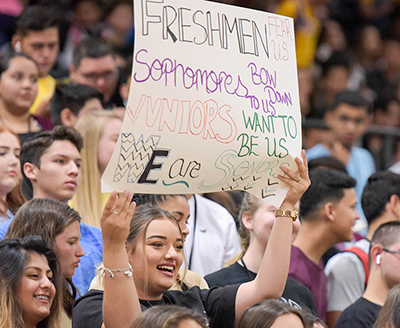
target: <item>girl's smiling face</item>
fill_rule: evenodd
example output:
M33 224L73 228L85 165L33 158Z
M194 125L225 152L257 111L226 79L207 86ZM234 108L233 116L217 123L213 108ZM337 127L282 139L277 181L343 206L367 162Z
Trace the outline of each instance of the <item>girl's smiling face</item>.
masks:
M144 238L140 238L133 251L131 247L129 254L129 260L134 270L133 275L139 298L151 300L160 299L163 293L173 286L178 274L179 269L183 262L183 237L179 230L177 223L166 217L153 219L148 226Z
M34 326L48 316L55 296L56 290L52 280L53 275L46 258L44 255L36 253L31 253L29 261L25 267L23 276L16 292L17 299L22 309L22 316L26 326L34 325Z

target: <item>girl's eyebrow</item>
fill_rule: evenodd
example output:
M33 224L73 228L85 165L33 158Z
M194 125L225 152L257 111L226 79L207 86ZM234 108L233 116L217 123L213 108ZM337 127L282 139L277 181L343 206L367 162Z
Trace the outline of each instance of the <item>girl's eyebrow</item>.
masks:
M146 239L156 239L154 238L165 239L166 241L167 238L165 236L159 235L154 235L150 236Z
M30 266L28 267L27 268L26 266L25 271L29 269L34 269L40 272L44 272L43 271L40 267ZM45 272L49 273L52 273L52 270L50 269Z
M151 236L150 236L147 238L148 240L153 239L160 239L167 240L167 237L160 235L153 235ZM183 242L183 239L181 238L177 238L176 241Z

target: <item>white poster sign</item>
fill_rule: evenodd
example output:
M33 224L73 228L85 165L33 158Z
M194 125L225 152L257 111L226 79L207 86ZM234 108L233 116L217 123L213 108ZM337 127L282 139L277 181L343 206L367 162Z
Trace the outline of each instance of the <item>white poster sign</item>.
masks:
M293 19L284 16L206 1L194 0L134 0L135 24L135 50L130 95L121 133L111 160L102 178L102 192L129 190L136 193L197 193L234 190L245 190L273 204L280 203L287 189L277 178L282 163L295 170L294 156L299 156L301 147L301 121L295 49Z

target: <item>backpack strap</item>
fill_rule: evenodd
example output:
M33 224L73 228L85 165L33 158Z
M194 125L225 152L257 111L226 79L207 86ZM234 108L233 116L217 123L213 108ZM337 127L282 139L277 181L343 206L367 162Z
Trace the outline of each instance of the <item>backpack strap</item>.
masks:
M364 268L365 274L365 286L367 285L369 274L369 256L364 251L357 247L353 246L345 250L345 251L353 253L358 256L358 257L362 262Z

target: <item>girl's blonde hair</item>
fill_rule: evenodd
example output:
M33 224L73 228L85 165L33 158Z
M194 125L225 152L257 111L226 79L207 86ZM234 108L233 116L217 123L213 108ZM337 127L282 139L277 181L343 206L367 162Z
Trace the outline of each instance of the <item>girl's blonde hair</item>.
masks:
M243 257L247 250L249 246L250 240L250 234L248 230L244 225L242 219L244 214L246 214L253 217L255 213L258 209L260 205L261 200L258 198L246 192L241 205L241 206L238 218L239 222L239 227L238 232L239 234L242 251L231 259L224 265L227 267L238 261Z
M115 119L121 120L121 117L111 111L101 110L96 110L83 115L78 121L75 127L82 135L84 140L84 145L81 152L82 164L81 168L82 176L82 180L75 195L72 199L73 208L82 214L83 222L100 228L100 218L102 210L101 194L100 173L98 163L98 144L99 140L102 135L105 126L110 120Z

